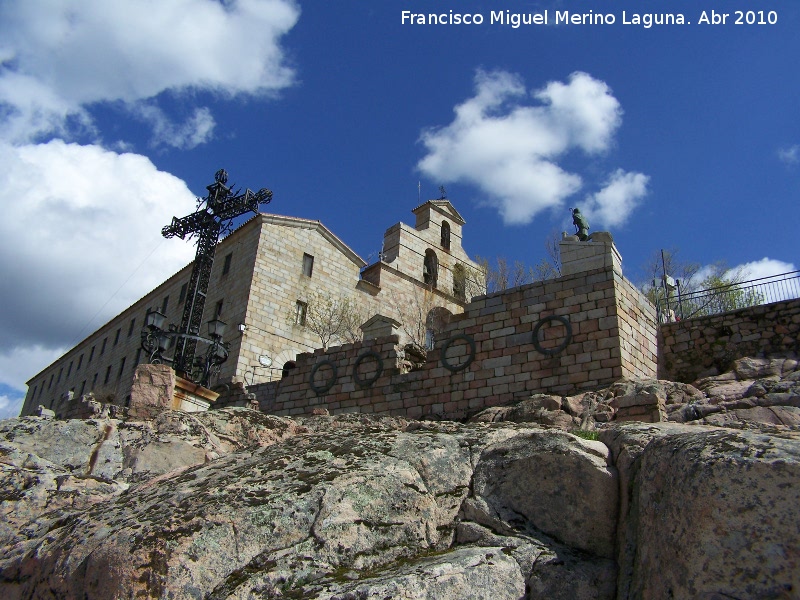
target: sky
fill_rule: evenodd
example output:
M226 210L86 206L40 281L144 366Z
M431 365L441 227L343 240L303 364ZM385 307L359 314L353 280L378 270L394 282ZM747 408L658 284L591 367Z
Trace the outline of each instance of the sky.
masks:
M440 195L439 186L465 219L464 248L472 255L536 264L544 257L547 237L574 231L568 209L579 206L593 229L610 231L622 256L624 273L637 284L647 280L646 263L661 249L677 249L681 258L708 266L721 260L756 277L799 269L795 228L800 216L800 2L789 0L285 0L0 0L0 253L0 418L18 415L28 379L194 257L191 243L160 237L161 227L193 210L218 168L226 168L235 187L274 191L267 212L320 220L368 262L376 260L384 230L398 221L413 222L412 208ZM509 24L513 15L547 17L547 23Z

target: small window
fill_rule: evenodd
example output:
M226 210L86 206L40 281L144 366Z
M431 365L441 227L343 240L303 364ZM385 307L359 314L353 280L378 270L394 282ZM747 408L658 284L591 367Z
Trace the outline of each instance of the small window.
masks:
M181 304L185 301L188 288L188 283L184 283L181 288L179 296L179 304Z
M125 361L126 363L126 357L123 357L121 360L119 369L117 379L121 378L122 375L124 371Z
M104 352L106 348L108 338L105 338L102 343L100 353L98 354L103 355Z
M98 373L95 373L92 380L92 390L96 388L96 385L98 377Z
M295 324L297 325L304 326L306 323L307 309L307 304L297 300L296 307Z
M435 333L433 329L427 327L425 334L425 350L433 350L435 346Z
M119 328L116 332L113 344L115 346L118 344L121 333L121 328Z
M222 273L222 275L226 275L230 270L232 258L232 253L229 253L229 254L225 256L223 268Z
M34 386L33 391L31 397L34 401L35 400L37 391L37 386Z
M441 245L444 249L449 250L450 248L450 227L448 221L443 221L441 227Z
M133 318L132 318L129 326L128 337L131 337L133 333L135 325L135 321L136 321L135 317Z
M49 380L47 388L48 390L50 389L53 382L53 379L54 375L55 374L51 373L51 376Z
M76 373L79 369L80 370L82 363L84 355L82 353L79 357L78 363L76 369Z
M221 317L223 308L224 299L217 301L215 308L215 312L214 313L217 318Z
M141 358L141 354L142 350L141 347L137 349L133 366L134 371L139 364L140 364Z
M59 371L58 377L56 381L57 384L60 383L61 378L63 373L63 366Z
M161 310L162 314L166 315L169 301L169 296L165 296L162 302Z
M435 287L437 286L438 274L438 260L435 254L431 249L426 250L423 267L423 279L424 283Z
M453 270L453 295L460 300L466 300L466 277L464 267L460 264L456 264Z
M91 362L93 358L96 346L92 346L92 347L90 351L90 355L87 362Z
M104 380L104 384L108 384L110 378L112 367L110 364L107 368L107 369Z
M85 380L81 383L80 394L78 394L82 397L84 395L86 382Z
M66 377L69 378L70 376L73 364L73 361L70 361L67 372Z
M308 277L312 276L314 260L314 256L304 253L303 258L303 274Z

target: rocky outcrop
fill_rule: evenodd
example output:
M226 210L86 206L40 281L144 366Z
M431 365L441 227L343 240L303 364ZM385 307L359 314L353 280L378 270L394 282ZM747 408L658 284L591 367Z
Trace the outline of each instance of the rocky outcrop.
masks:
M536 394L512 405L493 407L482 411L470 419L474 422L498 422L537 423L566 430L602 428L606 423L627 421L695 423L733 428L772 431L783 429L800 430L800 363L793 358L744 358L735 361L730 372L688 384L661 380L621 380L604 390L588 392L569 397Z
M791 598L800 590L796 551L800 542L792 511L797 502L800 459L796 434L773 435L671 423L612 425L595 442L534 424L421 422L357 415L308 417L294 421L239 408L203 413L164 413L151 424L111 420L53 421L32 417L0 422L2 525L0 532L0 598L388 598L598 599L663 597L668 589L674 598L716 597Z

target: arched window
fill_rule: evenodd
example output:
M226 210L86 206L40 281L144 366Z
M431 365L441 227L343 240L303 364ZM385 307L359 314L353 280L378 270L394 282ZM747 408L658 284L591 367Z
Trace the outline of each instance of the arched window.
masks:
M466 300L466 275L464 267L460 264L456 264L453 270L453 295L460 300Z
M438 279L438 259L436 255L432 250L428 249L425 253L423 268L423 282L436 288Z
M450 227L448 221L442 221L441 230L441 245L444 249L449 250L450 248Z

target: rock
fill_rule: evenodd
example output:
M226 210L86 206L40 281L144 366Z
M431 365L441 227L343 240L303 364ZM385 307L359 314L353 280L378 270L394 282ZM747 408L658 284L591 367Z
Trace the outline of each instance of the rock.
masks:
M800 496L796 482L800 479L800 445L797 437L787 439L747 432L672 424L641 424L601 432L601 439L609 445L622 478L629 483L622 486L619 567L618 598L672 597L677 598L791 598L800 587L800 575L796 563L796 550L800 545L800 532L796 525L796 506Z
M553 431L542 431L520 435L485 449L476 467L472 485L473 492L464 513L467 518L491 527L499 521L509 525L516 531L539 531L571 547L603 557L613 557L618 496L617 470L608 464L608 450L601 444L591 444L569 434ZM568 478L580 482L578 486L566 484Z
M226 409L201 413L165 412L149 423L113 420L55 421L33 417L0 422L0 598L157 598L500 598L597 599L662 597L689 598L791 598L800 585L796 561L800 434L779 423L757 425L763 433L675 423L605 424L597 442L533 424L428 422L356 414L282 419L243 409ZM718 411L713 417L731 416L730 426L751 426L745 411L767 411L782 424L798 417L799 409L785 406L738 408L695 403ZM769 392L746 400L760 402L785 392ZM587 405L606 395L584 396Z

